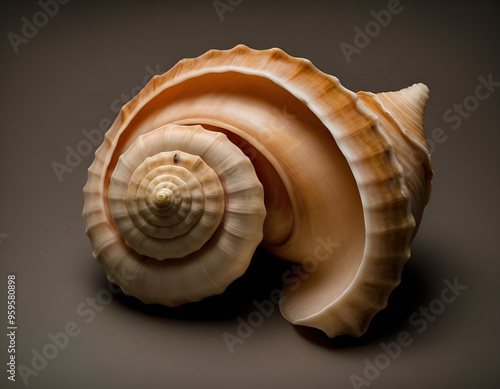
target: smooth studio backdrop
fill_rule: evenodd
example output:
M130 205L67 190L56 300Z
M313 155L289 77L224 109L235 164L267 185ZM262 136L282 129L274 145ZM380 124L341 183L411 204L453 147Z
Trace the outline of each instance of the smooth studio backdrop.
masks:
M500 345L499 274L499 205L500 34L498 1L235 1L123 1L43 0L38 1L3 1L0 6L1 33L0 58L1 73L0 192L1 323L7 328L7 274L16 275L16 382L10 382L5 368L2 372L0 387L48 389L71 388L346 388L499 388L498 362ZM231 348L224 340L223 333L237 334L240 325L256 308L253 302L266 300L273 289L281 287L281 276L288 265L259 249L247 274L231 286L225 295L176 309L146 306L123 295L108 282L100 265L94 260L81 216L84 183L101 134L109 127L121 106L136 94L153 74L163 73L184 57L197 57L212 48L230 49L240 42L256 49L279 47L291 55L308 58L322 71L335 75L349 90L391 91L422 81L431 88L425 120L434 171L433 192L400 285L392 294L388 308L376 315L367 334L360 338L341 337L330 341L321 332L290 326L276 309ZM5 335L0 352L2 362L8 362L9 338Z

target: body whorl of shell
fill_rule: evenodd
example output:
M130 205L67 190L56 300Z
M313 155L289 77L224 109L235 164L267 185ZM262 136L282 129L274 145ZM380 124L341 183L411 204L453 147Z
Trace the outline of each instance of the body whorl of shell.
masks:
M421 83L401 91L374 95L367 92L354 93L344 88L336 78L320 72L307 60L290 57L279 49L257 51L240 45L229 51L210 51L198 58L182 60L167 73L155 77L121 112L96 153L85 189L84 216L96 258L102 263L111 281L120 282L113 274L124 268L135 277L121 288L145 302L157 302L172 306L222 292L229 283L244 272L258 243L275 255L301 264L308 277L285 280L280 306L282 314L292 323L320 328L331 337L341 334L360 335L365 331L373 315L387 304L388 295L399 282L402 267L410 255L410 242L429 197L431 172L422 125L428 89ZM238 217L230 218L234 208L240 209ZM230 169L225 163L234 159L235 167ZM231 232L223 239L223 232L227 227Z

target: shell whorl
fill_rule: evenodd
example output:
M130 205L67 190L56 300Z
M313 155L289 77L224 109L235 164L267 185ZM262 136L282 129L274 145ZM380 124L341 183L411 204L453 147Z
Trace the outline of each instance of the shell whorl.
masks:
M180 258L200 249L214 233L222 219L224 211L224 191L216 173L203 161L202 157L178 150L157 152L159 150L170 150L178 145L171 139L164 141L164 134L179 136L176 132L167 133L164 128L142 136L134 144L121 158L112 176L108 195L113 221L127 244L140 254L160 260L168 258ZM198 135L200 131L184 129ZM188 151L194 147L187 147Z
M248 158L222 134L208 131L199 126L166 125L139 137L120 158L111 177L108 196L112 220L119 235L114 235L115 254L110 255L105 241L102 247L96 246L96 255L108 272L118 263L122 266L134 269L134 279L126 285L119 284L125 291L147 302L155 302L173 306L190 301L196 301L211 295L220 293L236 278L243 274L250 262L253 252L262 239L262 225L266 213L263 201L263 189ZM145 282L149 283L148 288L143 287Z

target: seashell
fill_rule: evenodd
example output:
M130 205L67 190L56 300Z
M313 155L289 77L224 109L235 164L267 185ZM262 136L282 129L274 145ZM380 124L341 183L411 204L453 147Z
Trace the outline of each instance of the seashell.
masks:
M239 45L228 51L211 50L198 58L182 60L164 75L154 77L138 95L123 107L100 147L88 172L83 213L94 256L104 267L109 280L119 285L125 294L133 295L144 302L175 306L223 292L230 283L244 273L258 244L276 256L300 265L287 273L280 300L281 314L292 324L319 328L332 338L343 333L358 336L365 332L373 316L386 306L389 294L399 284L402 267L410 256L410 243L417 230L430 194L432 172L423 129L423 116L429 89L421 83L397 92L375 94L367 92L354 93L343 87L335 77L322 73L307 60L292 57L278 49L258 51ZM115 275L130 274L125 283Z

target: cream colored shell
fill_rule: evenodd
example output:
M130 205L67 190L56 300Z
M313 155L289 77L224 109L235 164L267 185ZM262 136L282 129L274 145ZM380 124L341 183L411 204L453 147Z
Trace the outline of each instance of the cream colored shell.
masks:
M292 323L319 328L332 337L342 334L362 335L375 313L386 306L389 294L400 281L401 269L410 255L410 242L418 226L430 194L431 169L423 131L423 113L428 97L428 88L420 83L399 92L376 94L365 92L354 93L344 88L336 78L320 72L307 60L290 57L279 49L257 51L241 45L227 51L212 50L197 58L183 60L162 76L156 76L131 102L124 106L104 140L89 171L83 214L95 256L105 269L109 279L146 303L156 302L173 306L221 292L246 269L255 248L259 243L276 256L301 264L306 275L298 280L290 275L285 281L280 304L282 315ZM134 278L125 285L113 275L124 270ZM192 214L187 211L187 196L192 206ZM238 168L227 168L233 161ZM229 231L224 240L221 231Z
M111 280L119 283L125 293L135 296L145 302L175 306L223 292L234 279L242 275L249 265L253 252L262 239L262 226L266 214L263 199L263 189L248 158L222 134L205 130L200 126L165 125L138 138L119 159L110 180L108 196L110 220L102 219L102 213L88 211L87 223L94 249L94 256L103 264ZM121 283L112 274L122 274L124 268L128 276L126 284ZM96 191L87 187L86 193L92 194ZM86 198L86 206L95 202Z

